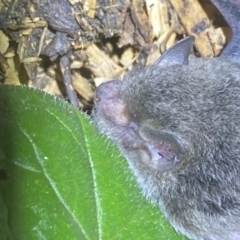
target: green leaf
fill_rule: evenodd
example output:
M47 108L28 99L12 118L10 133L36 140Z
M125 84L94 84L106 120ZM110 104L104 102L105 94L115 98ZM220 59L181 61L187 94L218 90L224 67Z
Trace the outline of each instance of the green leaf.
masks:
M92 240L99 239L108 240L135 239L168 239L175 240L184 239L173 230L159 212L157 208L147 202L140 192L126 162L120 155L117 149L104 137L99 135L97 130L88 117L67 103L59 99L42 92L25 87L17 87L0 85L0 209L0 226L0 239L45 239L49 240L54 239L63 240L86 239Z

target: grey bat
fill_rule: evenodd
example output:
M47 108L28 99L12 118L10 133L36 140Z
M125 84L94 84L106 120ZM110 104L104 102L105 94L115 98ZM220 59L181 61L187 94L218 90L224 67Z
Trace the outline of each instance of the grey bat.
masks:
M100 85L96 91L94 118L100 130L114 141L127 160L145 196L158 205L161 211L171 223L175 230L191 239L202 240L240 240L240 45L240 0L211 0L221 12L231 27L233 34L232 40L224 50L220 57L212 59L198 58L188 60L194 40L193 36L188 36L176 44L151 66L136 69L126 75L122 81L116 79Z

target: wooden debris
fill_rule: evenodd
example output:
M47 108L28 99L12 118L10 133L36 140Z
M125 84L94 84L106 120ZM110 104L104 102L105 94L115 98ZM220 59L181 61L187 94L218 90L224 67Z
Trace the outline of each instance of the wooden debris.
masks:
M41 0L33 0L29 1L23 0L0 0L0 81L6 84L26 84L33 87L42 89L52 94L69 99L75 105L85 109L92 105L95 87L105 81L115 78L119 78L135 64L148 65L157 60L159 56L181 38L187 35L194 35L196 39L195 46L199 55L206 57L217 56L230 38L230 31L226 23L215 7L208 0L145 0L61 0L57 1Z

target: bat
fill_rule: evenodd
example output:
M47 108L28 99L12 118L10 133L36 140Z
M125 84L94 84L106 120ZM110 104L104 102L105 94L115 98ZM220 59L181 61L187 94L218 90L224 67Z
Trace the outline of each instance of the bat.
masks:
M151 66L136 69L126 74L122 82L118 79L101 84L96 91L94 112L93 117L100 131L114 141L129 164L144 195L151 201L157 204L162 212L177 232L195 240L240 240L240 43L240 0L211 0L220 11L232 29L233 35L231 40L218 58L196 58L188 60L194 43L194 36L188 36L177 43L165 53Z

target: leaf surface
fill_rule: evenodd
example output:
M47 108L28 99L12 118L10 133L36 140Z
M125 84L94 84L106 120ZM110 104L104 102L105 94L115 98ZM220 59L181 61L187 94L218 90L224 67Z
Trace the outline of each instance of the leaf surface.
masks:
M156 208L147 202L140 192L124 158L120 156L118 150L104 137L100 135L95 127L87 116L64 101L37 90L24 87L19 87L0 85L0 209L0 222L5 222L0 228L0 236L6 236L0 239L62 239L66 240L83 239L95 240L100 239L106 240L137 239L150 240L154 239L179 240L184 238L178 235L169 225Z

